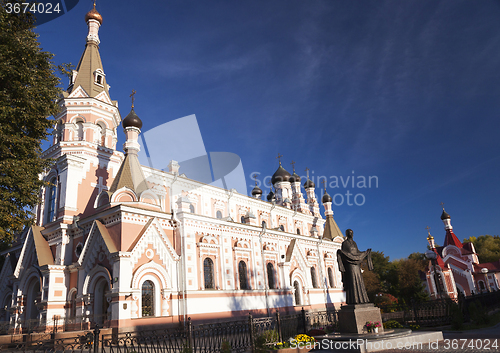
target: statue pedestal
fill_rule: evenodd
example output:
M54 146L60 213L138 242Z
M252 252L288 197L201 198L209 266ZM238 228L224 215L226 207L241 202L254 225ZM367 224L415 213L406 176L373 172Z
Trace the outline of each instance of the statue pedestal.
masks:
M381 313L379 308L375 307L373 303L367 303L365 304L356 304L344 305L338 313L339 329L339 333L354 333L361 334L368 333L366 326L366 322L370 321L374 322L378 322L382 325ZM383 325L379 328L379 333L384 332Z

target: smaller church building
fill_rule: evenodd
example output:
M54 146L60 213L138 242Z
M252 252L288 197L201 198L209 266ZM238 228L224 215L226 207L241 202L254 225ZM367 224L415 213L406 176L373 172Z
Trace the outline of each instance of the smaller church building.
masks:
M443 246L436 246L433 236L429 233L427 238L430 250L435 253L436 260L429 261L429 266L425 274L425 288L430 295L431 299L441 299L446 298L457 299L459 294L466 296L500 290L500 260L488 263L480 263L475 249L472 242L462 243L455 234L451 222L451 216L443 209L441 219L444 223L446 232Z

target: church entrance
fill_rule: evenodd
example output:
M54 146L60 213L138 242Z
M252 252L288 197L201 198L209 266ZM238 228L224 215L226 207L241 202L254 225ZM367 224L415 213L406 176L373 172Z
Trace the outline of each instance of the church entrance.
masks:
M105 295L109 290L108 281L103 277L98 280L95 286L94 297L94 322L102 326L107 319L108 311L109 304Z
M39 279L34 279L28 287L26 302L26 317L25 315L26 320L25 324L26 328L30 331L36 326L38 326L39 322L39 312L38 308L36 304L40 301L41 294L40 289L40 283Z

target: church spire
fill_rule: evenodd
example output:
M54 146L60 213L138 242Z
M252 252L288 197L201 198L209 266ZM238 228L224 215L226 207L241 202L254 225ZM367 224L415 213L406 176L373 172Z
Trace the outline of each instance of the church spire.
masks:
M68 91L69 94L81 87L89 97L93 98L105 91L109 98L109 87L106 81L106 76L104 72L102 63L99 52L99 48L100 40L98 34L99 29L102 24L102 15L95 9L95 1L93 8L85 16L85 20L88 26L88 33L86 39L86 46L76 69L73 74ZM104 101L104 99L100 98L99 99Z

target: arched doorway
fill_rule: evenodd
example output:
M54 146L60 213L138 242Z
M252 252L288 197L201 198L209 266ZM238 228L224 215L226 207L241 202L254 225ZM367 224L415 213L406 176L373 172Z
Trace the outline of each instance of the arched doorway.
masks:
M38 308L36 304L40 301L41 294L40 285L40 280L37 278L32 280L28 287L26 302L26 325L29 331L39 324L39 312Z
M94 293L94 323L101 325L107 320L107 315L109 304L105 295L109 290L109 285L107 279L102 276L96 283Z

